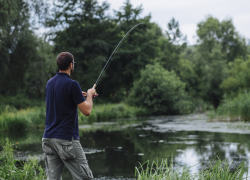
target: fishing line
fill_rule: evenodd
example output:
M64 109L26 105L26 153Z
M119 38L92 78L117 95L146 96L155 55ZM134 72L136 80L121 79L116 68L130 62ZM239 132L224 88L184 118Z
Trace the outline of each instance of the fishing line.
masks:
M136 27L140 25L145 23L146 22L141 22L143 23L140 23L131 28L125 35L121 40L114 50L110 57L109 58L101 72L94 85L95 88L98 82L101 78L108 67L112 60L119 48L123 41L130 32Z

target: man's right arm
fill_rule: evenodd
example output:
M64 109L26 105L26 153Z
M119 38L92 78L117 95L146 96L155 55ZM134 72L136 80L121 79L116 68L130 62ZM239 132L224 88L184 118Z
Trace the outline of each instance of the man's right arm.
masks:
M77 105L80 110L85 116L89 116L91 113L93 105L93 100L92 98L96 91L93 87L91 90L90 88L87 92L87 96L86 101L83 102Z

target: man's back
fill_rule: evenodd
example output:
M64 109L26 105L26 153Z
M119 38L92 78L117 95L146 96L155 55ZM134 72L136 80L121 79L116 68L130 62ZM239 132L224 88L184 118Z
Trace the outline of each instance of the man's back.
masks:
M69 75L65 73L57 73L54 77L49 80L46 87L46 120L45 127L44 138L55 138L71 140L73 136L74 139L79 139L78 126L78 121L77 104L78 104L86 100L83 96L81 89L79 85L76 81L71 80Z

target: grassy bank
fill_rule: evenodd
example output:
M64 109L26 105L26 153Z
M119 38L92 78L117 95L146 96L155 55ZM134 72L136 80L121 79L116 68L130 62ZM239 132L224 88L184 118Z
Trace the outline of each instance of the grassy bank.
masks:
M23 130L31 128L43 128L44 126L46 115L46 110L45 106L30 108L23 109L19 110L14 107L7 105L0 107L0 131L9 130ZM98 105L94 105L92 112L90 116L85 116L79 111L78 117L79 117L79 125L85 124L89 124L95 122L109 121L113 121L118 118L125 118L142 116L147 115L147 111L141 108L133 107L125 104L122 103L118 104L112 104Z
M41 166L38 166L38 160L36 159L32 159L23 163L23 162L16 160L15 161L14 154L13 155L14 150L11 143L10 143L8 139L6 139L6 143L3 147L3 149L0 153L0 179L6 179L10 180L14 179L25 180L23 179L41 180L46 179L45 173Z
M78 112L79 124L84 124L88 123L89 124L94 122L113 121L118 118L124 118L137 117L149 115L147 111L145 109L127 105L122 103L118 104L110 104L98 105L94 105L93 109L90 116L84 116L79 110Z
M210 167L203 171L195 174L190 174L190 169L193 167L174 167L173 160L169 163L166 159L159 162L154 160L152 164L151 165L148 161L146 162L138 168L136 167L135 172L136 170L135 175L137 179L138 180L160 180L164 179L169 180L194 180L192 179L201 180L213 180L217 179L224 180L236 180L234 179L240 180L247 179L246 177L248 169L246 162L242 162L238 167L236 167L233 171L229 169L230 165L231 164L226 161L222 161L218 160L215 164L210 166Z
M225 97L223 101L219 106L216 111L217 112L214 111L209 113L210 117L210 119L229 120L235 120L250 121L250 93L248 92L244 92L233 98L231 98Z

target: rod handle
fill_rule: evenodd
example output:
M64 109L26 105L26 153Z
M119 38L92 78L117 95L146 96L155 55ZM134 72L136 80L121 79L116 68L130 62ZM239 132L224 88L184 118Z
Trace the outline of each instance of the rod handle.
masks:
M93 98L96 98L98 95L96 92L93 96ZM95 83L92 88L95 89L96 85Z

